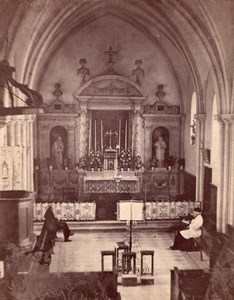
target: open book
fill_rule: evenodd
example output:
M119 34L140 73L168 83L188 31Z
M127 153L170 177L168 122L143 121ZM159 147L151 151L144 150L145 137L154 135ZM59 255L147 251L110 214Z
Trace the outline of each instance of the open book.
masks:
M144 220L143 215L143 201L137 200L122 200L118 203L119 207L119 220Z

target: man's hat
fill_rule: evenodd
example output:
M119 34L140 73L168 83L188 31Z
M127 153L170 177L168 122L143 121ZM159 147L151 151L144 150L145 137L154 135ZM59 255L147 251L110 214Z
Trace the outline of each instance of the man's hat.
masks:
M194 210L196 212L201 212L201 209L199 207L195 207Z

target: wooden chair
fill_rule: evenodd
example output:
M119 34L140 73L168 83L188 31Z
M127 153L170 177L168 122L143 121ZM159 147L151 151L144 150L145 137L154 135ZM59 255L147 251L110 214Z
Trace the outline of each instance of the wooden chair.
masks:
M66 187L64 188L63 189L63 202L76 202L77 200L77 195L75 191L75 188L73 187Z

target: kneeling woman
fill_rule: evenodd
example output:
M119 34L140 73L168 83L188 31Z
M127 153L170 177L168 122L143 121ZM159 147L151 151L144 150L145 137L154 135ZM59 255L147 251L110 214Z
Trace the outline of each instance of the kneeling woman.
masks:
M195 208L193 214L194 220L193 218L189 225L188 229L182 230L176 233L174 243L174 245L170 247L173 250L180 250L185 251L189 250L190 247L191 249L191 242L193 238L197 238L201 236L202 230L201 232L201 228L203 224L203 219L201 215L201 209L199 208Z

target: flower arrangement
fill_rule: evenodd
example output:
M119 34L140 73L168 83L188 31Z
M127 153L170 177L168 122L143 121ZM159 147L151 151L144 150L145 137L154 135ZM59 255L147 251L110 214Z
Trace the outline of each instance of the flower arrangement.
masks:
M166 166L169 167L173 167L176 162L176 158L171 155L169 157L165 159Z
M101 152L100 149L97 149L96 153L93 149L90 150L89 161L89 168L92 169L101 169L103 165L103 157Z
M125 170L130 168L131 170L132 166L132 163L133 159L131 154L131 150L128 148L127 150L123 149L120 152L119 158L119 162L120 168L126 169Z
M136 170L140 170L143 166L143 164L141 160L141 157L138 155L135 159L135 168Z
M83 170L87 167L87 163L86 158L82 157L81 157L79 161L78 167L79 169L83 169Z

